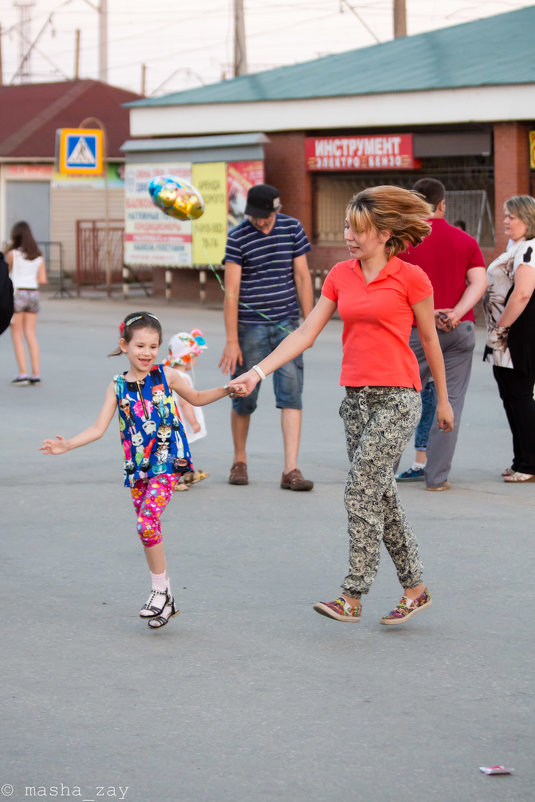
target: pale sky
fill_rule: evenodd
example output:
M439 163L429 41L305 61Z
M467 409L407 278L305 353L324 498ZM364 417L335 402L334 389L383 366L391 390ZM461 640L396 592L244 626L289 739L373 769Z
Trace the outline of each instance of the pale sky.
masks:
M108 0L108 83L137 92L141 92L141 63L146 65L146 95L159 95L215 82L232 75L233 41L233 0ZM248 68L253 72L309 60L317 57L368 46L393 37L391 0L244 0ZM25 14L31 19L26 31L30 42L37 41L31 55L31 77L34 82L72 79L74 74L75 30L81 29L80 78L98 78L98 11L94 8L101 0L76 0L0 0L0 17L2 28L3 82L11 84L20 61L20 4L26 5ZM409 35L515 10L535 3L502 0L406 0Z

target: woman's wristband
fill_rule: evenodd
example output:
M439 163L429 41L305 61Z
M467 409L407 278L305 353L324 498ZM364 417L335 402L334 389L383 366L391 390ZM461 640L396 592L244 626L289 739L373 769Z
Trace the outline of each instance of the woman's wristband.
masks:
M265 375L261 368L257 365L253 365L252 368L258 375L261 381L265 380L266 376Z

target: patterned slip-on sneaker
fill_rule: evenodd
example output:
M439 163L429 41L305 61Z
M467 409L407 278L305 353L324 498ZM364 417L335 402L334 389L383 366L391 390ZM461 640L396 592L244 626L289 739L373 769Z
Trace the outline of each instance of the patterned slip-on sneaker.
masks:
M432 603L429 591L426 587L422 594L414 600L409 599L407 596L403 595L397 606L390 612L380 620L380 623L386 625L397 625L405 622L415 614L420 612L427 607L431 606Z
M415 469L411 468L399 474L395 477L397 482L410 482L424 480L425 472L424 468L420 469Z
M506 476L510 476L515 472L512 467L508 467L501 471L501 476L505 477Z
M313 609L320 614L330 618L345 622L360 622L362 604L353 607L342 597L340 597L332 602L320 602L313 605Z

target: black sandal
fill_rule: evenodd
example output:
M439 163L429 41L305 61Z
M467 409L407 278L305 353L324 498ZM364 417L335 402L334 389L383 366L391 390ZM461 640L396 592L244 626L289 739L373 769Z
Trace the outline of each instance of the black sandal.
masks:
M141 618L152 618L161 615L167 603L168 597L167 589L166 591L153 590L151 592L147 601L141 610L139 614ZM157 599L158 595L162 599Z
M166 604L161 614L148 621L148 627L151 628L156 629L164 627L168 622L171 617L175 617L180 613L179 609L175 605L174 598L168 595Z

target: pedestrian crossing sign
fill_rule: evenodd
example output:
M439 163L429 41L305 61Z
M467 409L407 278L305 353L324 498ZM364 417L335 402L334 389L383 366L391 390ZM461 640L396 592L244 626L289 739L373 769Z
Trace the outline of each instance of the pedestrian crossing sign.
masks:
M56 171L64 175L71 175L85 176L103 175L103 131L99 129L58 129L56 139Z

